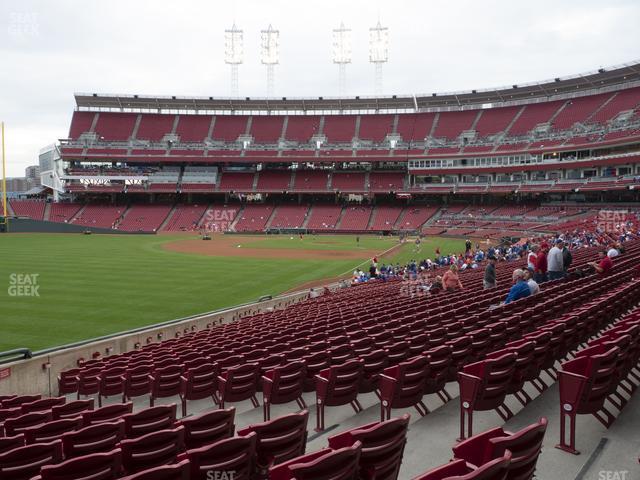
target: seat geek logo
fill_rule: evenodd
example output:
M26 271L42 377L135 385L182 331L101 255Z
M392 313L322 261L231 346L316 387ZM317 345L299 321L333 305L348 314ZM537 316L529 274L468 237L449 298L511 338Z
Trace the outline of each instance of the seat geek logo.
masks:
M38 280L39 274L29 274L13 273L9 275L9 280L8 295L12 297L40 297Z

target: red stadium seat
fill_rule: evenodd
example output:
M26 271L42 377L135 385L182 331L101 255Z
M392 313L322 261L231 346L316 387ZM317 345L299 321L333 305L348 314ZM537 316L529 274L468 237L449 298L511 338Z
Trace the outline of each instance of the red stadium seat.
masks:
M513 415L504 402L507 392L507 388L511 381L515 369L516 355L512 353L508 353L496 358L482 361L467 365L459 374L460 396L460 439L462 440L469 436L473 435L473 412L479 410L481 411L495 409L504 421ZM500 408L504 408L505 412L501 412Z
M0 437L0 454L7 452L15 448L22 447L26 445L24 433L9 437L7 436Z
M66 403L66 397L51 397L38 400L31 402L24 403L20 405L21 409L24 414L29 413L49 410L56 406L60 406Z
M13 436L19 433L23 433L27 428L40 426L52 420L51 410L43 412L34 412L7 419L4 423L4 434L7 436Z
M509 471L509 467L511 459L511 452L507 451L503 456L484 464L478 468L471 467L463 460L455 460L445 465L436 468L414 478L413 480L506 480Z
M302 396L304 380L306 377L306 367L303 361L289 363L278 367L265 373L262 379L264 419L266 421L270 419L270 406L273 404L282 404L296 401L297 405L302 409L306 409L306 404Z
M99 423L116 421L125 415L132 413L133 406L132 402L121 404L116 404L110 405L93 410L87 411L82 414L83 419L83 423L85 426L98 424Z
M190 463L188 460L184 460L175 464L151 468L135 474L124 477L121 477L121 480L190 480Z
M1 401L1 407L4 409L9 408L18 407L25 403L33 402L41 399L41 395L25 395L17 396L13 395Z
M257 433L256 450L257 456L256 471L260 478L266 478L270 468L281 463L304 454L307 438L308 410L298 413L290 414L264 423L251 425L238 431L238 436L246 436L253 432Z
M134 367L128 367L124 375L123 401L128 401L135 397L151 394L151 378L153 370L152 366L149 364L141 364Z
M542 444L548 423L546 418L541 418L538 422L513 433L507 432L500 428L495 428L469 438L453 447L454 458L463 460L477 468L495 459L502 457L507 450L511 452L512 458L508 469L507 480L531 480L534 475L536 464L542 448Z
M357 440L363 444L359 462L359 478L366 480L397 480L404 452L410 416L406 414L401 417L378 423L373 423L355 428L328 438L329 447L335 450L353 445Z
M185 430L185 444L187 449L192 449L197 448L228 438L233 437L235 429L234 421L235 417L235 407L224 410L216 410L191 417L182 419L176 422L175 426L184 426Z
M83 480L87 479L96 480L110 480L120 478L122 454L118 448L109 452L99 453L74 458L55 465L51 465L43 466L38 477L36 477L32 480Z
M63 433L79 430L82 426L82 419L80 416L73 418L50 421L41 425L24 429L23 432L25 436L27 444L42 443L46 443L60 438Z
M53 420L57 420L79 416L86 411L93 410L94 406L94 399L89 399L85 400L78 400L51 407L52 416Z
M0 454L0 478L10 480L29 480L39 474L42 466L60 463L63 459L62 443L59 439L50 443L43 443L30 445L13 449L4 453Z
M218 404L219 400L216 393L218 386L218 370L214 364L206 363L191 369L187 369L181 380L181 390L182 416L187 416L187 400L198 400L206 398L212 398L214 404Z
M124 420L118 420L113 422L104 422L89 426L76 431L66 433L61 436L65 458L69 458L87 455L111 450L117 447L124 438Z
M271 469L269 475L269 480L358 480L359 464L362 444L356 441L353 445L336 450L326 449L299 457L293 459Z
M219 408L224 409L226 402L236 402L250 399L254 407L260 406L256 396L256 389L259 372L259 365L256 363L248 363L246 364L232 367L227 370L218 377L219 393Z
M391 415L391 409L396 408L401 408L414 407L422 417L430 412L422 401L429 366L427 358L422 356L418 356L392 367L386 368L380 378L381 421L390 419Z
M579 453L575 448L575 422L577 414L593 414L602 424L609 427L611 414L606 411L604 403L610 392L610 385L614 378L617 357L619 353L619 348L614 347L600 353L578 357L562 364L562 369L559 373L560 413L560 443L556 448L575 454ZM569 444L566 440L566 423L569 419ZM603 419L599 412L604 411L607 418Z
M363 364L362 360L351 360L341 365L331 367L320 372L316 377L316 405L317 423L316 430L321 431L325 429L324 414L325 406L337 406L350 404L357 414L362 411L362 407L357 399L360 384L363 374Z
M62 396L71 393L76 393L78 389L78 376L81 370L77 368L75 369L67 370L60 373L57 378L58 382L58 396Z
M124 470L128 474L136 473L151 468L175 463L178 455L184 451L184 427L178 427L174 429L159 430L134 439L130 439L122 440L120 444L122 451L122 462Z
M190 480L210 480L212 473L215 477L215 472L233 472L233 480L250 480L253 474L256 451L256 442L257 436L254 432L245 436L225 439L203 447L189 450L178 459L189 459L191 467Z
M182 365L175 365L175 361L174 364L166 367L160 368L154 371L151 377L151 385L150 406L153 407L157 398L166 398L180 395L181 391L181 378L183 374L184 368Z
M175 404L170 405L151 407L142 410L136 413L127 414L122 417L125 423L125 437L129 439L139 437L155 431L173 428L176 418L176 412L177 408Z

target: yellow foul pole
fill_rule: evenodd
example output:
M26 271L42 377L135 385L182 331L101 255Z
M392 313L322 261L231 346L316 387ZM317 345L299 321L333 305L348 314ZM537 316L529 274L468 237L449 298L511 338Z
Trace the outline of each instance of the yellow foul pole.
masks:
M6 170L5 147L5 136L4 121L1 124L1 132L2 154L2 181L3 203L3 219L6 226L7 223L7 201L6 178Z

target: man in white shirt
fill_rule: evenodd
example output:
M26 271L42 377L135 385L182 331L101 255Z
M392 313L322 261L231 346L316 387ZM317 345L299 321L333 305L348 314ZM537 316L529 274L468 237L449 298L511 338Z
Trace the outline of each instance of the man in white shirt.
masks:
M619 255L619 251L612 245L610 249L608 250L607 255L610 258L614 258L618 256Z
M547 255L547 271L549 280L551 281L563 278L564 276L563 259L563 255L562 251L564 246L563 240L558 238L555 242L555 244L549 251Z

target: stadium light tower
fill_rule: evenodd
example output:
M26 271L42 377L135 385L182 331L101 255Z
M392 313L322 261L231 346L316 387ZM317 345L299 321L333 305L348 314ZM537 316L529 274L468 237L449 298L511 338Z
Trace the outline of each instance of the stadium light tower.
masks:
M387 27L382 27L380 21L378 21L377 25L369 29L369 61L374 64L374 90L376 95L381 94L383 89L383 72L382 68L384 63L388 62L389 35L389 31Z
M239 93L238 68L243 62L243 30L236 27L235 22L231 29L225 30L225 63L231 66L231 97L237 97Z
M340 95L346 95L346 65L352 62L351 29L346 28L342 21L338 29L333 29L333 63L338 64L339 74L339 91Z
M261 63L267 66L267 96L274 96L275 84L275 65L279 64L279 30L275 30L270 24L267 29L261 31Z

